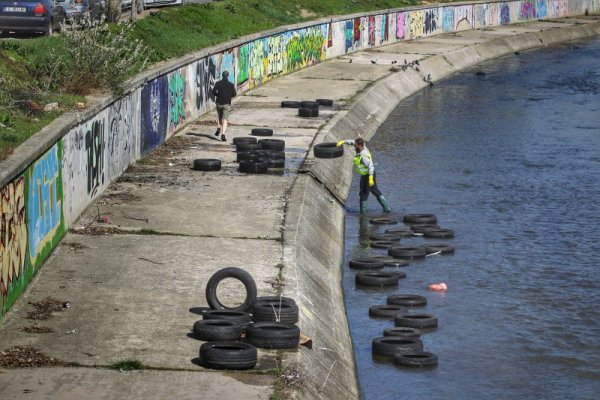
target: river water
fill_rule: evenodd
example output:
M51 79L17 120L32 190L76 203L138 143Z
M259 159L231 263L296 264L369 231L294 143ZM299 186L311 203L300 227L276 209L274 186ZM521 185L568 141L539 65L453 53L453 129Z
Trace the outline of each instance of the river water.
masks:
M343 267L345 299L352 337L363 399L600 399L600 38L511 55L473 68L434 85L402 102L368 144L376 164L379 185L399 220L406 213L436 213L441 227L454 229L456 238L442 241L456 246L455 255L431 256L401 269L408 275L392 290L366 290L356 287L348 261L355 257L387 253L364 245L369 232L381 232L391 226L377 226L358 216L358 179L354 179L347 205L345 263ZM439 367L431 369L405 369L372 356L371 339L382 336L383 328L393 327L393 320L368 318L368 307L385 303L388 295L397 293L426 295L429 304L421 310L439 317L439 329L422 336L425 349L439 355ZM445 281L450 289L444 293L427 291L427 285ZM404 245L421 245L428 239L418 238L403 239ZM370 211L375 214L381 209L371 195Z

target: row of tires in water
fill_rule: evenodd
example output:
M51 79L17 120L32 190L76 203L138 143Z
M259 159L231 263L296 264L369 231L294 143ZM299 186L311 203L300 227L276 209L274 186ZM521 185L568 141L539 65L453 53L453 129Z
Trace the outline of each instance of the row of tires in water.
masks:
M399 281L407 276L405 272L385 270L386 267L407 267L410 260L424 258L431 255L454 253L454 247L444 243L426 243L421 246L403 246L399 243L403 238L419 236L434 239L449 239L454 237L454 232L449 229L444 229L437 225L437 217L432 214L406 214L402 220L409 228L388 228L382 233L375 232L370 235L369 247L387 250L387 255L380 255L352 259L348 264L351 269L356 270L355 279L357 287L370 286L389 288L397 286ZM369 317L392 319L395 326L384 329L383 336L372 339L372 354L389 358L397 365L405 367L435 367L438 363L437 355L424 350L421 334L433 331L438 328L438 319L433 315L415 310L427 306L427 299L423 296L412 294L395 294L387 297L387 304L370 306ZM369 223L381 226L398 224L398 219L387 218L370 218Z
M262 174L267 173L269 169L283 169L285 166L285 141L280 139L257 139L256 136L262 137L269 136L273 136L273 130L268 128L255 128L251 130L251 136L237 137L233 139L233 143L236 147L236 151L237 155L236 160L239 164L239 171L245 173ZM318 99L315 101L281 101L281 108L298 108L298 115L304 117L319 117L319 106L333 106L333 101L329 99ZM192 169L200 171L219 171L221 168L221 160L217 159L195 159L192 165Z
M251 275L242 269L233 267L218 270L209 280L206 287L206 298L211 310L203 311L203 319L195 322L192 331L195 338L207 342L200 346L199 363L206 368L217 369L231 369L240 370L253 368L257 362L257 348L270 349L294 349L299 345L300 331L296 324L298 320L298 307L293 299L280 296L257 297L256 285ZM228 307L221 302L217 296L217 287L223 280L230 278L238 280L244 285L246 292L245 300L239 307Z

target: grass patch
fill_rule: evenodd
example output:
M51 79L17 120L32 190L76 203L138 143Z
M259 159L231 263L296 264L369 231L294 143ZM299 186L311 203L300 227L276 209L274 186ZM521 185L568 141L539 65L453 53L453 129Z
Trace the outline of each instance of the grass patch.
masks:
M108 366L109 369L112 369L122 371L127 371L140 370L145 369L144 365L138 360L125 360L114 363Z

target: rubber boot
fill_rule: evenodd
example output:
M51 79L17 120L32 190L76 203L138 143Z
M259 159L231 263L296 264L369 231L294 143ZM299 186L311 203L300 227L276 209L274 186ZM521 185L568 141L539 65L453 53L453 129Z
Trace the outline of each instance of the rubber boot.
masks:
M391 210L387 202L387 201L383 195L382 195L377 198L377 199L380 204L383 208L384 213L391 213Z
M368 205L368 201L361 201L360 204L360 214L366 214L367 212Z

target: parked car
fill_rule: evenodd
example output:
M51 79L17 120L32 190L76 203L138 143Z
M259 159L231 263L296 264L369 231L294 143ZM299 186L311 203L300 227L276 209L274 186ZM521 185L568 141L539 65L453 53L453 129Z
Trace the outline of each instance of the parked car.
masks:
M101 16L105 11L105 4L104 0L61 0L66 13L66 22L75 25L91 25L100 20Z
M142 11L147 8L174 5L182 5L184 0L137 0L137 9L138 13ZM132 0L122 0L122 9L131 9Z
M4 36L11 32L40 33L49 36L55 31L60 30L60 24L64 22L66 17L66 12L59 0L0 0L0 34Z

